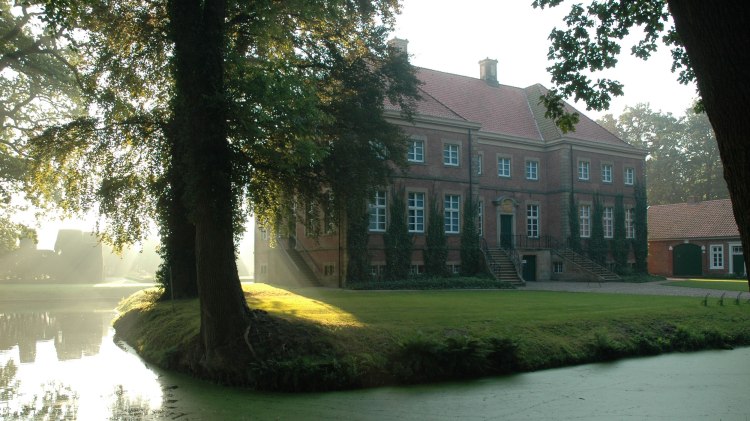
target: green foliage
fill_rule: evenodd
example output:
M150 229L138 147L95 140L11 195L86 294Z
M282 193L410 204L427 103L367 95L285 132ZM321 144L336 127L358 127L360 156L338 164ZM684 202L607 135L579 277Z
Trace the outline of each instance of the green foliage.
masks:
M568 239L568 246L573 250L579 252L582 250L580 231L580 224L578 202L576 201L573 193L571 193L569 197L568 219L569 229L570 231Z
M477 276L486 274L484 258L481 248L481 240L477 226L478 211L477 209L478 203L470 198L470 194L468 194L464 202L463 229L461 236L461 276Z
M429 217L425 242L427 243L424 252L425 275L428 277L444 277L448 275L446 263L448 253L444 222L444 215L438 205L438 201L437 197L433 196L430 202L429 211Z
M670 21L666 0L637 0L625 2L606 0L593 0L584 5L580 3L573 4L564 20L567 28L563 29L553 29L549 37L552 43L547 57L554 63L549 69L555 86L539 100L546 105L548 118L552 118L563 131L573 131L578 115L565 110L562 99L573 97L586 103L588 109L600 111L608 108L613 96L622 96L624 86L618 81L601 77L593 80L590 75L616 66L621 49L620 44L633 29L642 29L642 37L630 49L632 54L642 59L647 59L655 51L660 40L672 48L673 65L672 70L680 70L678 80L684 84L696 79L690 63L674 27L664 28ZM554 7L560 4L561 0L535 0L532 4L535 8Z
M390 219L384 236L386 261L384 277L386 280L393 281L406 279L409 275L410 270L413 241L412 235L408 231L406 213L405 192L404 188L393 190L391 195L390 214Z
M613 238L611 241L612 254L615 265L615 272L621 275L626 274L628 270L627 260L629 252L630 244L625 238L625 212L622 195L618 194L615 198L615 204L613 222Z
M485 277L450 277L438 278L420 277L391 281L375 281L348 283L347 288L355 290L434 290L457 289L514 289L512 284Z
M369 238L368 225L369 227L369 214L365 206L361 204L359 206L353 204L348 208L347 217L347 224L346 235L348 260L347 267L347 284L367 279L370 277L369 267L368 242Z
M635 273L640 274L646 274L648 271L647 265L648 249L648 237L647 214L648 203L647 202L645 182L637 180L635 186L635 213L634 217L635 231L635 238L633 243L633 247L635 258Z
M591 224L591 236L588 243L588 255L593 261L603 266L605 265L608 251L607 243L604 238L603 217L603 205L599 196L596 192L593 198L593 204Z
M645 170L648 182L647 191L650 204L665 204L686 202L692 199L699 200L725 199L729 197L715 135L706 114L697 114L688 108L684 117L678 117L651 110L647 104L639 104L633 107L627 107L617 119L608 114L600 122L619 137L633 145L645 149L648 154ZM683 182L675 183L679 179Z

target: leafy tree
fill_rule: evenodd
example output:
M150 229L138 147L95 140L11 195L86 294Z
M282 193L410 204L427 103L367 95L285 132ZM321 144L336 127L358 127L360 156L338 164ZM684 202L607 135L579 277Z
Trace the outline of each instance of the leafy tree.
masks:
M446 263L448 254L444 215L438 205L438 201L437 197L433 195L429 208L429 216L426 237L426 246L424 253L425 275L432 277L444 277L448 275Z
M13 214L19 208L10 198L22 195L28 172L29 156L26 149L28 140L39 133L46 127L80 115L79 86L74 67L77 59L75 52L69 48L70 43L60 31L55 31L45 23L43 9L32 2L19 2L1 1L0 6L0 67L2 78L0 85L0 242L14 249L16 241L27 228L13 221Z
M561 98L572 96L584 100L590 108L601 110L608 107L611 95L622 95L622 84L602 77L593 82L587 75L587 71L595 72L614 67L621 49L619 44L635 27L643 29L643 37L631 50L633 54L644 59L657 49L659 39L672 48L673 63L672 70L680 70L678 78L683 84L695 80L701 97L699 108L705 110L715 133L724 168L724 175L732 201L735 218L742 238L745 261L750 261L750 192L747 182L750 177L750 145L746 140L750 124L744 113L750 103L747 81L750 77L750 50L736 47L746 41L747 23L750 18L750 4L743 2L723 3L719 6L712 2L697 0L639 0L624 2L613 0L593 0L586 6L575 4L565 20L568 28L563 30L554 29L550 36L552 43L548 56L556 62L550 68L553 81L556 85L542 101L547 105L548 113L563 129L572 130L577 116L565 112ZM533 7L558 6L562 0L534 0ZM671 17L674 24L667 29Z
M461 236L461 274L464 276L475 276L483 274L486 272L484 265L484 257L481 248L481 238L477 227L478 211L478 202L472 199L468 193L464 204L463 229Z
M645 183L638 181L635 185L635 208L634 212L635 236L633 247L635 258L635 272L641 274L646 274L648 271L647 265L648 249L647 205L647 197Z
M233 351L244 346L243 335L249 317L234 263L234 241L247 212L254 212L261 224L274 227L292 201L321 203L327 185L333 193L333 206L342 208L349 198L347 190L366 195L371 187L356 189L358 183L368 184L391 173L390 159L397 164L405 143L399 131L385 122L383 112L386 99L409 111L409 98L416 96L416 80L405 56L385 47L385 36L398 6L395 1L354 2L343 0L313 3L298 1L257 4L198 0L186 2L100 4L96 2L58 3L48 13L72 27L81 24L97 42L91 48L94 63L102 63L98 86L105 89L96 96L105 107L102 118L85 120L49 133L48 138L67 142L40 142L40 156L56 156L54 144L68 147L57 162L70 163L56 180L72 200L84 203L105 202L104 211L116 212L117 235L136 236L141 225L129 227L128 222L142 223L144 214L158 217L157 208L137 208L134 203L181 205L187 218L186 228L194 229L196 278L201 305L201 353L205 370L229 366ZM379 162L375 170L342 180L337 164L350 157L353 164ZM124 14L120 22L135 23L133 27L102 31L102 16ZM92 163L107 176L100 180L83 177L81 169ZM154 74L164 78L144 82L141 76ZM357 145L359 149L347 149L348 142ZM68 175L78 183L66 183ZM89 135L94 141L82 142ZM120 202L125 206L108 206Z
M591 236L588 243L588 255L593 261L601 265L605 264L608 251L607 244L604 238L603 215L604 210L599 195L594 193L593 203L591 229Z
M347 227L346 231L347 239L347 252L348 256L347 271L347 282L354 282L366 280L370 277L369 268L370 264L369 260L368 249L369 231L368 233L369 219L369 214L364 206L353 205L348 208L347 215Z
M600 121L621 138L648 151L646 162L646 178L650 181L648 185L649 202L653 204L665 204L683 202L692 199L705 200L729 198L725 182L722 177L723 169L713 132L705 114L697 114L692 109L688 109L685 116L678 118L670 114L652 111L647 104L639 104L634 107L626 107L625 111L615 120L613 116L607 115ZM674 180L683 180L679 184Z
M611 241L611 246L612 254L615 265L615 271L619 274L626 274L628 270L627 260L629 252L629 243L626 239L625 220L625 211L622 194L618 194L615 198L615 204L613 220L614 227L613 230L613 238Z
M407 278L410 270L413 239L408 230L406 215L405 190L402 188L398 190L394 189L391 195L390 218L384 237L386 263L384 277L387 280L399 280Z
M571 192L569 202L568 217L569 229L570 231L568 239L568 246L573 250L579 253L582 249L580 233L580 224L578 203Z

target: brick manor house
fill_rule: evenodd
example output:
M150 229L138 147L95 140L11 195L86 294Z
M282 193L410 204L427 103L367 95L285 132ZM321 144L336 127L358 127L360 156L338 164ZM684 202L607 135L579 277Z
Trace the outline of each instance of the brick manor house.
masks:
M613 236L615 198L622 194L625 211L626 238L634 238L634 183L643 181L645 152L625 142L582 114L574 132L564 134L547 118L538 98L547 91L539 83L522 89L497 83L497 60L486 59L479 62L479 79L422 68L417 68L422 99L418 104L412 123L402 119L396 107L386 107L389 118L409 135L407 172L394 178L394 185L377 193L370 204L369 253L372 276L381 274L385 264L383 235L389 220L389 206L393 189L405 189L408 227L413 236L412 272L419 275L424 269L423 254L429 209L428 200L441 201L449 250L447 262L450 270L457 274L460 267L460 241L464 200L469 193L479 204L478 227L483 241L486 260L497 278L517 282L571 278L610 279L617 276L564 246L570 234L568 213L571 196L578 203L580 233L584 246L591 234L594 193L598 193L604 209L603 222L605 239ZM304 224L298 223L295 233L288 239L279 239L275 248L270 248L266 232L255 229L255 281L303 285L343 286L346 278L346 235L339 229L316 238L306 238ZM406 51L406 40L395 40L402 49ZM627 260L633 261L632 251Z

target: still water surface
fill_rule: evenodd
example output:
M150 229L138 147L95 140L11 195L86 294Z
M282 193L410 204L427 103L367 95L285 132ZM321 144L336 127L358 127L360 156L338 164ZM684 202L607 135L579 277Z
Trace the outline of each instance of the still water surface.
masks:
M116 300L98 300L73 303L23 301L7 302L0 297L0 419L165 420L455 420L637 419L674 420L680 419L750 420L750 348L657 356L602 364L594 364L467 382L409 387L395 387L342 392L292 395L263 393L221 387L149 367L124 345L115 342L110 324Z

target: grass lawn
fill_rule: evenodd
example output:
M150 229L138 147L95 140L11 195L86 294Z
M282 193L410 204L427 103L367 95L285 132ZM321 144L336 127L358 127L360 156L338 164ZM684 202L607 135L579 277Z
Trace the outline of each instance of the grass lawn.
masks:
M705 307L699 298L504 290L396 291L358 291L331 289L286 289L263 284L244 284L248 305L296 325L307 326L318 333L312 336L325 343L327 350L316 355L276 356L274 362L261 364L266 371L256 375L267 380L254 386L261 388L296 390L355 387L441 380L539 369L636 355L750 344L750 305L726 300L723 306L711 298ZM174 303L153 303L143 293L120 306L122 311L136 310L145 322L129 323L136 331L122 332L139 353L159 365L170 365L163 360L198 334L198 306L195 300Z
M664 285L671 286L711 289L730 291L747 292L748 290L748 284L747 280L741 279L736 280L720 279L690 279L686 280L682 280L665 283Z

